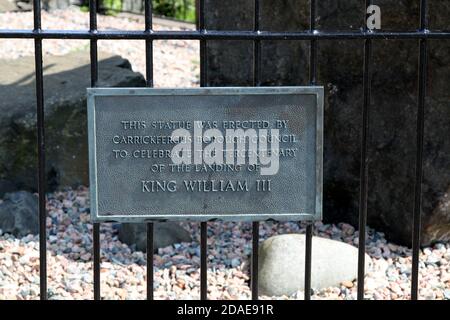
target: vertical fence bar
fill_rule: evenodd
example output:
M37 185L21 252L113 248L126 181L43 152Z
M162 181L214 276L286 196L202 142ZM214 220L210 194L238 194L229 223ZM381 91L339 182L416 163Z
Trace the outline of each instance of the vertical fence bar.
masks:
M306 228L305 239L305 267L304 290L304 299L307 300L311 300L311 281L312 249L313 224L309 222Z
M360 178L359 214L358 268L357 287L357 300L364 300L364 286L365 264L365 252L366 232L367 216L368 164L369 160L368 156L369 138L368 140L369 126L369 111L371 92L371 66L372 42L370 39L366 39L364 45L363 80L363 95L362 118L361 141L361 155ZM371 4L371 0L366 0L365 7L365 18L367 9ZM368 31L367 25L364 26L365 31Z
M309 80L311 85L315 85L316 83L317 71L317 41L315 40L311 40L310 43L310 50L309 73ZM316 26L315 20L316 18L316 1L314 0L310 0L310 33L314 33Z
M153 87L153 41L149 39L145 40L146 56L146 83L148 87ZM152 0L145 0L145 31L150 34L152 31Z
M253 47L253 86L260 86L260 84L261 78L260 80L261 72L261 41L259 40L254 40ZM255 32L259 32L260 26L260 0L254 0L254 30Z
M201 228L200 245L201 249L200 256L201 260L200 271L200 300L207 300L207 222L201 222ZM200 86L203 87L207 86L207 68L206 45L206 40L200 40ZM205 28L205 0L199 0L198 24L197 26L198 30L204 32Z
M259 222L255 220L252 224L252 244L251 267L251 284L252 300L258 300L258 262L259 240ZM261 62L261 44L260 40L255 40L253 44L253 86L260 86ZM254 31L258 33L260 26L260 0L254 0Z
M91 81L91 87L97 86L98 78L98 64L97 43L97 39L90 39L90 59ZM90 11L90 32L94 34L97 33L97 17L96 12L97 4L97 0L90 0L89 4L90 6L89 13Z
M147 279L147 300L153 300L154 298L154 271L153 258L154 242L153 244L154 238L154 224L152 223L147 223Z
M100 224L98 223L94 223L93 226L93 270L94 292L94 300L100 300L101 298L100 285Z
M200 40L200 86L202 87L207 86L207 69L206 46L206 40L201 39L203 40ZM205 0L197 0L199 1L198 10L198 14L197 29L203 33L205 32Z
M147 280L147 300L154 300L154 257L153 253L154 249L154 223L147 223L147 264L146 268ZM153 87L153 41L148 39L145 40L146 68L146 83L147 87ZM152 0L145 0L145 31L151 34L152 30Z
M252 300L258 300L258 261L259 239L259 223L260 222L256 221L252 223L252 251L251 274L251 284Z
M207 222L201 222L201 250L200 254L201 258L200 273L200 299L203 300L207 300Z
M416 138L416 151L414 199L412 247L412 261L411 284L411 300L418 300L419 268L420 238L421 228L422 191L423 165L423 151L424 129L425 107L425 103L427 79L426 80L427 70L427 41L422 38L419 42L420 49L419 56L418 89L418 104ZM427 0L421 0L420 5L420 31L425 31L427 27Z
M100 223L93 223L93 271L94 293L94 300L101 300L100 281ZM96 87L98 80L98 62L97 43L97 39L90 39L90 59L91 81L91 87ZM97 6L97 0L90 0L89 4L90 24L90 32L95 34L97 31L97 18L96 14Z
M313 227L313 223L308 223L305 234L305 267L304 290L304 300L311 300L311 276L312 254L312 245ZM317 40L311 40L310 43L309 79L310 85L316 85L317 69ZM313 33L315 29L316 5L315 0L310 0L310 32Z
M38 195L39 229L40 274L40 300L47 300L47 256L46 249L47 245L46 240L46 206L45 185L46 181L45 176L45 130L44 107L43 78L42 39L35 38L35 68L36 88L37 110L37 136L38 158ZM39 31L41 28L41 9L40 0L34 0L33 3L34 25L34 31Z

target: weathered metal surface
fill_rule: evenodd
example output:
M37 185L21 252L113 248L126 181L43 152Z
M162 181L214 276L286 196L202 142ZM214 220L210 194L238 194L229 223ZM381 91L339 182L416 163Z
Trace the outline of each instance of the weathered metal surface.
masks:
M322 215L323 87L259 87L255 88L198 88L194 89L100 88L88 89L88 112L90 167L91 209L93 221L139 222L157 220L179 220L206 221L215 219L240 221L277 220L319 220ZM176 132L185 134L185 143L177 139ZM230 143L233 135L239 140L245 143ZM175 159L173 149L181 158ZM212 143L208 136L213 136L216 140Z

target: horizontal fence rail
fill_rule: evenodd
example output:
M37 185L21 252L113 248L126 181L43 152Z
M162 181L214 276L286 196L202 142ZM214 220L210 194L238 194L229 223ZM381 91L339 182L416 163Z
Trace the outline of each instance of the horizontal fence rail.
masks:
M90 39L90 67L91 86L96 87L98 79L98 67L97 40L145 40L146 82L148 87L153 87L153 40L200 40L200 86L207 86L207 40L246 40L253 41L253 86L260 86L261 62L261 40L308 40L310 45L309 68L309 84L317 85L317 62L318 40L345 40L364 39L363 90L361 149L359 231L358 276L358 299L364 299L364 265L368 178L369 115L372 48L372 40L389 40L406 39L419 41L418 74L417 129L417 140L413 220L413 235L411 286L411 299L418 299L421 210L424 126L427 68L427 40L436 39L450 39L450 31L427 31L427 0L420 0L420 25L417 31L394 32L372 31L365 28L359 31L324 31L316 30L316 0L310 0L310 30L294 32L276 32L260 30L260 0L254 0L254 23L253 30L245 31L221 31L205 29L205 0L199 0L197 30L167 31L153 31L152 26L152 11L151 0L145 0L145 28L141 31L102 31L97 29L97 0L89 0L90 16L89 30L41 30L41 0L34 0L34 30L0 29L0 38L9 39L35 39L35 61L37 124L38 174L40 249L40 299L47 299L46 217L45 196L45 144L44 95L42 53L42 39ZM207 299L207 221L200 224L200 241L200 299ZM100 282L100 223L93 223L93 267L94 299L101 299ZM254 222L252 226L252 248L251 287L252 299L258 299L258 265L259 222ZM313 226L310 222L306 227L305 256L305 300L311 299L311 274ZM153 299L153 245L154 227L153 223L147 223L147 299ZM366 6L372 3L366 0Z
M431 31L423 30L419 31L397 32L364 31L333 32L316 30L310 31L297 32L243 31L217 31L213 30L201 31L132 31L109 30L107 31L59 30L26 30L0 29L0 38L59 39L87 39L110 40L219 40L340 40L363 39L379 39L384 40L407 39L450 39L450 32L442 31Z

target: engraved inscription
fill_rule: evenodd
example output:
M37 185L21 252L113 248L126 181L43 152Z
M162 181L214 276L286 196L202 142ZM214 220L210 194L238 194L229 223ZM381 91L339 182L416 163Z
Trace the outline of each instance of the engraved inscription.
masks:
M111 150L114 159L118 161L130 161L134 159L153 159L152 171L157 172L167 171L180 173L185 172L228 172L245 170L262 175L277 175L280 165L280 157L296 157L298 138L295 134L289 132L288 120L279 119L271 120L254 120L204 121L200 120L188 121L150 121L142 119L138 120L119 120L118 131L136 131L134 135L123 135L123 132L113 132L112 140L115 147ZM247 179L233 181L229 180L199 180L183 180L182 186L186 191L195 192L222 192L249 191L249 183ZM158 192L177 192L177 181L141 180L142 186L141 191L145 193ZM254 184L256 192L271 192L270 181L256 179ZM140 149L141 144L152 145L152 149ZM165 131L174 129L170 136L164 136ZM124 149L115 149L116 145L123 145ZM139 136L139 132L146 133Z

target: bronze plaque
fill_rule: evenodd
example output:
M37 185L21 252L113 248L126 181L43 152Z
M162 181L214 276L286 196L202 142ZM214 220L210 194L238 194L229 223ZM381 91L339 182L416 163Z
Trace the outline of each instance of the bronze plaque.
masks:
M141 222L159 220L180 220L203 221L213 220L254 221L271 219L278 220L320 220L322 212L323 87L259 87L255 88L206 88L184 89L118 88L88 88L88 111L91 205L93 221Z

